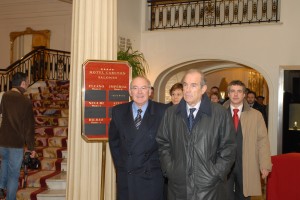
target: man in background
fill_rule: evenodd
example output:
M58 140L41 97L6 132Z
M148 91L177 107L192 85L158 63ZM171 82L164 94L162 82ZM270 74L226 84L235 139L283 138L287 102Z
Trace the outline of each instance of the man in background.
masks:
M230 200L250 200L251 196L258 196L262 194L261 187L261 178L266 179L272 167L270 152L270 146L266 126L264 122L262 114L258 111L250 107L245 98L246 87L241 81L236 80L229 83L228 88L228 92L229 100L223 104L231 115L235 126L237 150L236 153L236 160L232 169L228 177L227 189Z
M268 123L267 117L267 113L265 107L264 107L257 102L256 99L256 93L252 91L249 91L246 95L247 103L248 101L249 106L257 110L262 114L264 121L267 127L267 121Z
M220 87L214 86L212 88L211 86L210 93L211 94L215 93L219 94L220 93L219 88Z
M207 86L205 80L204 73L195 69L186 72L182 80L183 88L183 98L179 104L169 107L165 114L156 138L159 146L160 159L162 164L162 169L168 180L168 200L205 200L227 200L225 183L229 172L235 159L236 147L234 139L234 130L232 120L228 112L219 104L212 103L206 93Z
M264 104L264 101L265 97L263 96L257 96L256 99L259 104L263 106L267 106Z
M6 200L15 200L18 187L18 181L20 173L20 170L23 158L24 146L26 146L27 151L31 151L31 157L34 157L36 153L34 150L34 118L32 104L30 100L23 95L27 88L29 83L25 73L18 72L12 76L12 89L9 91L4 93L0 106L0 113L2 113L2 123L0 129L0 155L1 159L0 180L0 199L4 198L4 193L6 189Z
M161 170L157 143L155 139L159 125L167 107L166 105L149 100L149 97L151 93L151 86L150 82L146 77L138 76L132 80L129 91L132 101L128 103L118 105L112 108L112 117L109 130L109 143L111 152L117 175L117 200L162 200L164 183L163 175Z
M154 98L154 87L151 87L151 93L149 97L150 100L153 100Z

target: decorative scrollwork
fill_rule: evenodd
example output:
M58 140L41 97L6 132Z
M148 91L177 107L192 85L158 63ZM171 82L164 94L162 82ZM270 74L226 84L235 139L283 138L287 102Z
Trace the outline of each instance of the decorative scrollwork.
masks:
M178 22L179 18L179 12L178 8L175 12L175 21Z
M252 12L253 16L257 17L257 3L255 2L254 1L253 6Z
M267 2L264 2L262 8L262 13L263 17L265 17L267 13Z
M183 0L164 1L156 0L154 1L149 1L149 6L151 6L152 17L151 18L151 30L158 29L176 28L195 27L201 27L215 25L213 26L222 25L242 24L257 23L263 23L280 22L280 11L278 6L279 0L195 0L191 1Z
M246 19L247 18L248 10L248 4L244 4L243 7L243 18Z
M234 6L234 10L233 15L234 13L234 18L238 18L238 5L236 3Z

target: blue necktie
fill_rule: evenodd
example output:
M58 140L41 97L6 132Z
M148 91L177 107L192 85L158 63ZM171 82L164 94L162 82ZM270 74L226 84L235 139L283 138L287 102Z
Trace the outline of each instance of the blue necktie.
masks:
M191 108L189 109L190 111L188 118L189 126L189 131L191 132L193 125L194 121L194 117L193 112L197 109L195 108Z
M140 124L141 126L142 119L141 115L142 111L142 109L138 109L137 111L137 115L135 119L134 118L134 123L137 129L139 129Z

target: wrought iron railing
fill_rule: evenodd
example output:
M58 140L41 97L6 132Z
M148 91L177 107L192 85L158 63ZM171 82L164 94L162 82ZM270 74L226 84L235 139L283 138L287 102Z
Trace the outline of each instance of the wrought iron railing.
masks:
M7 91L11 86L11 79L13 75L17 72L23 72L27 74L31 85L32 84L39 80L69 80L70 66L70 52L56 50L52 49L48 49L44 47L39 47L27 54L19 60L13 63L6 69L0 69L0 91Z
M151 17L150 16L151 21L149 30L165 29L184 28L195 27L218 26L240 24L265 23L278 22L280 21L280 5L279 7L280 0L197 0L199 1L191 0L148 0L148 4L150 9Z

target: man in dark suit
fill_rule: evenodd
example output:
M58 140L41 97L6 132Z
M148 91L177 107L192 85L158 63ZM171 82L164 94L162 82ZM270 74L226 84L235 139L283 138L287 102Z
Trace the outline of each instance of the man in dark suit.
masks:
M112 110L112 117L109 130L109 143L111 152L117 175L117 200L163 200L163 189L164 181L160 165L158 150L158 146L155 140L158 128L166 108L165 104L154 102L149 99L149 95L151 94L151 86L150 82L147 78L139 76L133 79L130 85L129 93L132 99L131 102L115 106Z
M256 93L252 91L249 91L247 94L247 101L250 107L251 107L261 112L262 115L264 119L266 125L268 128L267 124L268 126L267 114L266 109L262 106L256 101Z

